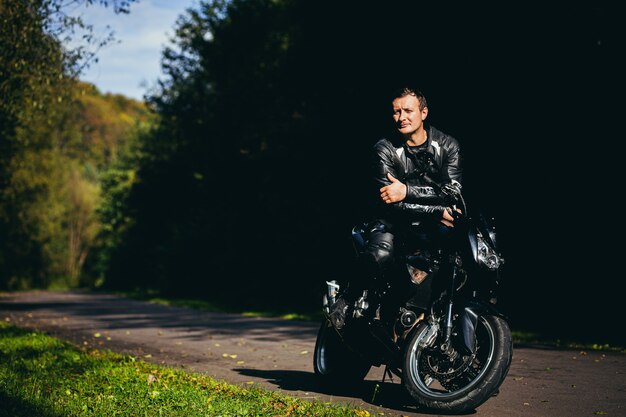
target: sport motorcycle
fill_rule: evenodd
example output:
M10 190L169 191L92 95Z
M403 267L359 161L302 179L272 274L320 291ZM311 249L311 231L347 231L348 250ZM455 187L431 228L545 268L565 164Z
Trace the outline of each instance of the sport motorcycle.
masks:
M450 243L443 248L429 241L416 230L414 236L396 250L394 266L391 272L381 275L355 299L346 302L345 292L359 277L344 282L340 279L327 280L323 300L324 318L318 333L314 353L314 372L324 385L343 386L363 380L373 366L385 366L384 375L397 376L419 409L448 414L458 414L470 412L498 393L510 367L513 352L511 332L505 316L496 308L497 294L504 259L497 250L495 220L477 211L470 213L461 193L457 191L454 227L449 228ZM369 233L376 224L362 223L351 230L351 239L357 257L365 250ZM343 301L345 320L338 320L331 312Z

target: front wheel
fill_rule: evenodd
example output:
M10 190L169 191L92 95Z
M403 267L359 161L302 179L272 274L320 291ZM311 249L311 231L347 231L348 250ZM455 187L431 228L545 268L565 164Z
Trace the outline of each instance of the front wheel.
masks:
M341 338L332 325L328 320L324 320L318 332L314 353L314 372L325 385L333 385L338 386L348 383L352 383L363 380L371 368L370 364L362 358L355 352L349 349L343 342Z
M409 341L404 355L402 384L419 405L429 410L453 414L469 412L488 400L498 389L508 372L512 358L512 340L510 330L506 321L496 316L486 315L479 317L476 327L476 342L473 354L464 355L458 352L452 355L442 350L437 340L432 340L429 324L424 323L418 327Z

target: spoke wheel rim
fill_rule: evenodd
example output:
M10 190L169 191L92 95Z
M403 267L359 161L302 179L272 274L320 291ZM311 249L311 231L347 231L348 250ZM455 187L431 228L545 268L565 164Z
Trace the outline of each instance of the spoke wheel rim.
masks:
M422 332L422 337L417 338L410 351L409 364L409 375L417 389L429 396L440 399L452 398L461 395L470 390L479 382L490 367L494 357L495 351L495 331L491 325L481 316L478 323L481 332L480 342L477 346L476 353L468 358L469 364L465 360L461 366L465 369L456 378L462 377L468 374L467 367L471 367L476 362L476 358L480 360L480 368L477 373L475 369L469 382L457 389L451 388L456 384L449 381L441 381L442 373L438 375L436 371L426 372L436 362L438 362L437 357L441 357L440 353L433 354L433 349L420 346L420 342L426 333L427 327ZM442 387L449 386L448 391L431 388L431 384L435 381L439 382ZM488 349L486 355L483 349ZM435 358L434 362L428 360Z

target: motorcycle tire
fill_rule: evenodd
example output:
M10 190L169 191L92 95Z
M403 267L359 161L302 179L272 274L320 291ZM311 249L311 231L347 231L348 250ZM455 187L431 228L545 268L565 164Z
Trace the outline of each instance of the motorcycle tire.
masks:
M317 336L314 353L314 372L323 385L328 386L340 386L346 384L362 381L369 372L371 365L362 358L355 352L346 346L337 332L329 321L325 320L321 325Z
M507 322L498 316L486 315L479 317L476 330L476 343L475 358L471 359L467 356L459 370L445 368L451 362L443 360L437 341L433 346L423 346L425 337L429 328L429 324L423 323L416 328L406 346L403 361L402 384L419 406L427 410L447 414L460 414L473 411L497 392L508 372L512 359L512 336Z

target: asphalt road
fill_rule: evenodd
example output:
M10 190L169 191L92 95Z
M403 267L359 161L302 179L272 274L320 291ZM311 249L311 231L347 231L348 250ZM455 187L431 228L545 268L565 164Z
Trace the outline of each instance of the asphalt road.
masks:
M330 392L317 384L313 372L312 359L318 324L269 318L251 318L238 315L204 312L191 309L162 306L106 294L41 292L0 293L0 319L22 327L37 329L71 342L133 355L148 361L182 368L236 384L253 384L300 398L351 404L367 409L376 415L393 416L427 416L418 412L404 393L398 380L381 382L382 368L373 368L361 385L344 388L341 392ZM537 346L516 346L510 371L497 397L493 397L475 411L475 416L496 417L521 416L527 417L626 416L626 353L554 349Z

